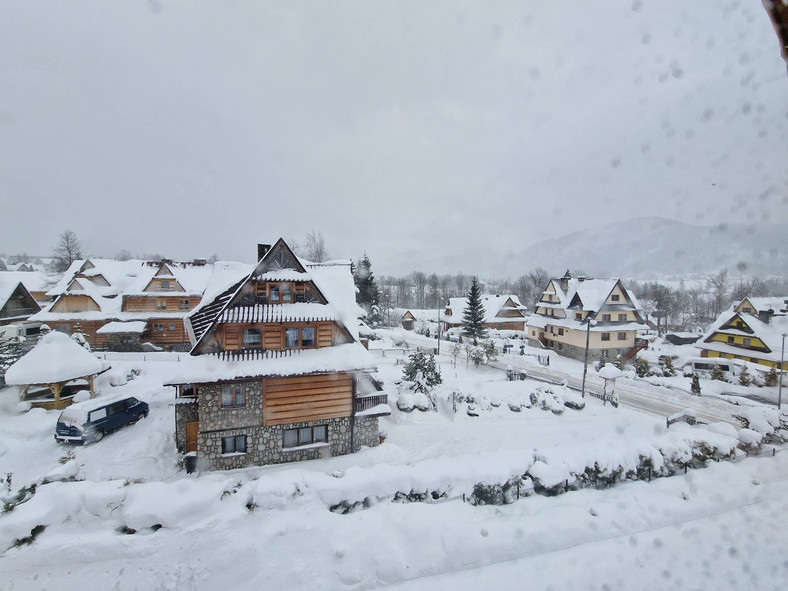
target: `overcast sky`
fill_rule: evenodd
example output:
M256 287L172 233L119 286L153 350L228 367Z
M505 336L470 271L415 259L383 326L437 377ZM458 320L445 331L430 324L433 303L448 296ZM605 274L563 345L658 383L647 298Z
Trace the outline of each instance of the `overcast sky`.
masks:
M366 250L378 275L414 270L483 273L529 244L596 224L653 214L707 226L740 219L754 223L788 219L788 77L775 34L760 0L625 1L345 2L185 1L0 1L0 252L48 254L63 228L75 230L90 254L111 256L121 249L181 258L218 254L221 258L252 261L258 242L302 237L311 229L321 231L334 258L358 258Z

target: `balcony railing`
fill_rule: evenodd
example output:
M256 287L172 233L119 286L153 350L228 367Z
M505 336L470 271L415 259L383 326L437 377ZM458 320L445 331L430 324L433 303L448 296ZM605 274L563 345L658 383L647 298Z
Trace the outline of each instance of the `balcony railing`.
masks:
M354 411L357 413L369 410L377 406L388 404L388 396L385 394L365 396L355 398L354 403ZM387 412L382 414L389 414Z

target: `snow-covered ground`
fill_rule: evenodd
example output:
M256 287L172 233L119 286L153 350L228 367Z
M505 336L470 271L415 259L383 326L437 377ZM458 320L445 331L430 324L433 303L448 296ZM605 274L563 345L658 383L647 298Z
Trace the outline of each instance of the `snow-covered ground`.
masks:
M680 423L666 430L664 418L586 398L586 408L555 413L529 401L544 383L506 381L502 370L441 364L444 383L436 390L438 412L399 412L395 405L402 358L389 335L371 345L379 349L380 375L391 398L393 415L380 421L385 444L347 456L286 465L188 475L180 467L174 444L173 389L161 385L177 367L178 355L112 355L113 369L98 380L102 395L131 394L151 404L150 417L89 446L60 446L52 439L58 411L18 413L15 388L0 390L0 476L11 475L11 484L0 492L8 501L24 485L39 484L29 500L0 515L0 589L195 589L366 589L386 585L406 589L477 589L499 584L544 589L773 589L788 579L788 532L781 525L788 510L788 453L746 458L739 450L735 459L657 479L659 469L683 465L695 443L728 452L738 441L732 426L692 427ZM608 489L581 488L583 468L589 464L605 475L619 466L632 470L649 457L656 477L650 482L622 480ZM505 505L480 506L465 502L477 483L500 484L522 475L522 498ZM578 363L556 358L550 369L576 373ZM523 496L536 484L564 494ZM16 543L38 526L46 526L30 544ZM133 369L142 374L117 387ZM560 387L550 387L559 396L573 396ZM405 502L418 497L425 494L431 502ZM345 515L329 508L352 507Z

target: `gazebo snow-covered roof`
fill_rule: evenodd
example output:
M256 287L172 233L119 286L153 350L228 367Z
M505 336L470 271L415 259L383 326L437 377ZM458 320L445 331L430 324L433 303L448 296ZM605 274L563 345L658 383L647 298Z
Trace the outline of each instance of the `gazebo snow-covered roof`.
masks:
M93 388L93 377L106 369L101 361L65 334L58 332L51 332L43 337L33 349L8 368L5 377L6 384L21 386L20 400L24 400L29 388L36 385L44 385L50 388L54 395L54 408L61 408L67 405L65 400L61 400L60 395L64 386L69 382L79 379L88 380L92 398L95 394Z

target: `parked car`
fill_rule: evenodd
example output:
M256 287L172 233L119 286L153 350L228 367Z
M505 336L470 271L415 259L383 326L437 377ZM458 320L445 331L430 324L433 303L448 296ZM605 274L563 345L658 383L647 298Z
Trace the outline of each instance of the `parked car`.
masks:
M62 412L58 420L54 437L58 443L77 443L98 442L108 433L135 422L147 416L149 411L149 405L133 397L128 397L109 401L105 399L95 399L73 404Z

